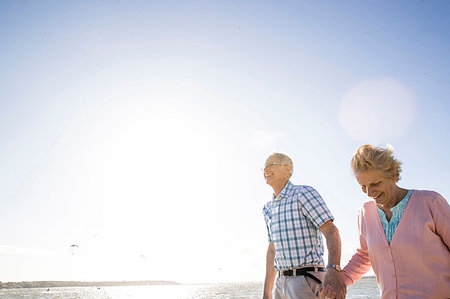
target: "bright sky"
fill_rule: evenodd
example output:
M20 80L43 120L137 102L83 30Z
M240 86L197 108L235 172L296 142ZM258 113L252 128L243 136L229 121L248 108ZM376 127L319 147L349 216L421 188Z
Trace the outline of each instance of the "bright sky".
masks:
M343 240L343 266L358 245L356 219L359 207L366 199L350 172L349 159L360 144L392 145L403 164L401 187L436 190L449 199L450 59L450 2L446 1L56 1L0 1L0 281L45 280L112 280L161 279L187 282L263 281L268 236L262 214L263 204L271 198L271 189L265 184L260 169L268 155L277 150L290 155L294 161L293 183L315 186L330 207Z

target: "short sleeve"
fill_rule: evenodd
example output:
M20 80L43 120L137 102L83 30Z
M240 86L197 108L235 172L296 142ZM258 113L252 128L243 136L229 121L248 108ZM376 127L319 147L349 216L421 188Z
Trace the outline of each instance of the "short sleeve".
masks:
M264 206L263 210L264 220L265 220L268 237L268 241L271 242L273 242L273 240L270 228L271 214L267 206Z
M303 186L302 192L299 192L298 197L299 208L305 217L319 229L326 221L331 220L335 220L331 213L324 201L320 195L313 187L309 186Z

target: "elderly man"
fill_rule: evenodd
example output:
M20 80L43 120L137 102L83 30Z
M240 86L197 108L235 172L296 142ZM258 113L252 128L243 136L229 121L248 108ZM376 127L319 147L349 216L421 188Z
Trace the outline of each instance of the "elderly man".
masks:
M293 171L293 163L289 157L280 153L275 153L267 158L264 168L264 178L274 191L272 200L265 204L263 211L268 231L269 243L266 259L266 273L263 298L272 298L273 292L275 299L318 298L319 290L323 289L325 294L331 297L345 298L346 288L339 274L340 268L341 245L339 231L333 223L334 218L318 192L310 186L294 185L289 181ZM324 247L321 232L325 235L328 252L328 265L324 267L323 256ZM272 291L276 276L275 290Z

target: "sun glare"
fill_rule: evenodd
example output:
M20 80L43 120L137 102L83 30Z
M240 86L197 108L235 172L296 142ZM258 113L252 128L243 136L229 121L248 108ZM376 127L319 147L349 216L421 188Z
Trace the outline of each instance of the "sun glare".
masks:
M390 78L377 78L360 82L350 89L343 98L340 109L339 118L340 123L347 133L354 139L366 142L378 143L387 142L400 137L407 131L414 121L415 115L415 99L414 92L394 79Z
M81 140L76 141L83 156L72 163L88 165L92 185L81 194L86 204L79 207L86 210L95 207L98 211L91 216L96 220L85 222L96 224L84 227L79 234L84 234L79 245L78 259L88 261L91 266L96 265L99 277L119 278L126 272L126 277L162 279L185 279L197 271L200 278L205 273L200 269L196 270L196 261L210 255L199 250L207 240L212 225L220 220L216 216L233 186L219 193L218 189L223 188L224 178L229 177L238 158L230 154L230 130L217 111L212 111L203 105L207 100L201 92L190 89L187 93L170 97L163 106L153 94L139 93L140 97L114 100L105 105L101 102L87 107L66 132L67 138L73 138L72 131L85 133ZM182 262L186 271L177 271L175 278L172 268ZM198 247L188 246L195 241ZM208 242L213 245L214 240ZM74 169L83 169L78 166Z

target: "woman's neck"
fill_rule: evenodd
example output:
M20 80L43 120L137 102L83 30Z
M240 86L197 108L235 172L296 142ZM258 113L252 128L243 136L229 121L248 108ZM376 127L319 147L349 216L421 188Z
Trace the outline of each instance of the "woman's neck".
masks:
M388 204L382 205L380 205L380 209L381 209L386 212L386 210L390 211L390 209L394 207L407 195L408 191L408 190L403 188L397 187L397 189L395 191L395 196L393 200Z

